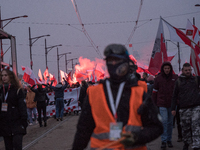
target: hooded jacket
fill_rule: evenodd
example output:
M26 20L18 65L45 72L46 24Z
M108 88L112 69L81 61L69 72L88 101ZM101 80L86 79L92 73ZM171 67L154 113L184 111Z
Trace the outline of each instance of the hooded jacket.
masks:
M65 84L63 87L62 84L57 84L55 87L53 86L52 85L53 82L51 82L50 87L52 89L55 91L55 99L58 98L64 98L64 91L68 84L68 83L65 79Z
M35 97L34 101L41 102L45 102L46 100L46 94L48 91L48 89L47 85L43 84L41 84L47 87L43 88L39 88L35 89L33 88L37 85L33 85L31 88L31 90L35 93Z
M178 79L178 75L174 74L173 75L173 70L172 66L170 62L164 62L161 67L161 72L155 79L153 90L152 97L153 100L158 107L163 107L170 108L171 106L171 102L173 91L175 85L175 81ZM167 76L164 71L164 66L167 66L166 65L171 67L170 72Z

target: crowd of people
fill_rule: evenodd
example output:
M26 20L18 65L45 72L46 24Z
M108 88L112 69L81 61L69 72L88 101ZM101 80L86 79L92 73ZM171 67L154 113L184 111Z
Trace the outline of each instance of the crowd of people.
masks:
M111 44L106 47L104 51L105 59L108 71L110 77L100 81L96 84L84 81L69 86L68 82L64 79L64 85L60 82L56 86L52 86L53 81L49 84L39 84L22 88L19 81L14 73L8 69L1 70L0 87L0 136L3 136L6 150L22 150L22 145L23 137L26 133L27 126L39 123L39 127L47 126L46 106L49 104L48 92L55 91L55 101L56 113L55 118L58 122L63 120L64 102L64 90L67 88L75 88L80 87L80 92L78 102L81 109L81 113L78 121L77 128L72 147L73 150L82 150L87 147L90 140L90 149L111 149L109 150L120 149L147 150L146 144L161 136L161 149L165 149L166 147L173 148L172 137L172 133L175 120L178 128L178 136L177 142L184 142L183 150L188 150L190 145L195 150L200 150L200 94L199 90L200 80L200 76L192 76L190 63L184 63L180 77L173 72L173 68L170 62L164 62L161 67L160 72L155 77L144 72L142 76L136 72L137 66L129 57L127 49L122 44Z

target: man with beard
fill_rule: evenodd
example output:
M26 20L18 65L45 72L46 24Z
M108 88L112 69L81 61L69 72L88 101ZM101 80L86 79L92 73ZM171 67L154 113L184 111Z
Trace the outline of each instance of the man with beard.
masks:
M127 49L123 45L117 44L111 44L105 48L104 52L106 63L110 77L103 80L98 84L93 86L89 86L87 90L87 95L84 103L82 108L82 112L79 119L75 136L72 150L82 150L87 147L88 142L90 141L90 149L107 149L112 150L117 149L126 150L124 149L137 150L148 150L145 144L155 139L162 134L163 129L162 124L159 119L158 111L156 107L150 98L145 98L146 92L145 94L143 86L138 86L138 82L137 78L133 79L135 77L130 75L130 63L129 55Z
M183 63L182 73L178 79L176 83L172 99L172 115L176 116L176 112L175 110L177 105L179 104L179 110L181 123L183 140L184 144L183 150L188 150L189 144L191 144L193 149L194 150L200 150L200 100L199 85L200 77L198 76L194 77L191 73L192 69L189 63L185 63L184 65Z

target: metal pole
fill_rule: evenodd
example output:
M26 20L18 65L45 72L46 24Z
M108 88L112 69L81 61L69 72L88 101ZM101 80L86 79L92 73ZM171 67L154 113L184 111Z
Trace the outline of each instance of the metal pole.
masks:
M3 26L3 23L1 19L1 6L0 9L0 26L1 30ZM1 38L0 41L1 53L3 51L2 40ZM3 60L2 55L0 58L0 71L2 67L1 63Z
M73 58L72 60L72 71L73 69Z
M178 51L178 55L179 67L179 73L181 71L180 62L181 61L180 58L180 49L179 42L177 42Z
M32 71L33 62L32 59L32 46L31 33L30 26L29 29L29 39L30 53L30 65Z
M47 65L47 48L46 41L46 37L45 39L45 56L46 68L48 68Z
M65 54L65 60L66 72L67 74L67 54Z
M58 72L58 82L60 82L59 69L59 60L58 47L57 48L57 60Z

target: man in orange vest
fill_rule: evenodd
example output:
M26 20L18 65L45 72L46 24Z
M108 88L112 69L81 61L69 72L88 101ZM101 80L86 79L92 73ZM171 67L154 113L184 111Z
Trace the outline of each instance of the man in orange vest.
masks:
M129 55L127 49L123 45L117 44L111 44L106 47L104 52L106 63L110 77L103 80L97 85L88 87L87 92L87 96L83 105L82 111L78 122L77 129L74 140L72 150L82 150L87 147L90 140L90 149L95 150L101 149L118 150L118 149L123 150L127 149L132 150L147 150L145 144L157 138L161 135L163 131L163 127L159 116L158 111L154 104L149 97L145 99L145 95L144 87L138 85L138 80L130 80L129 63Z

